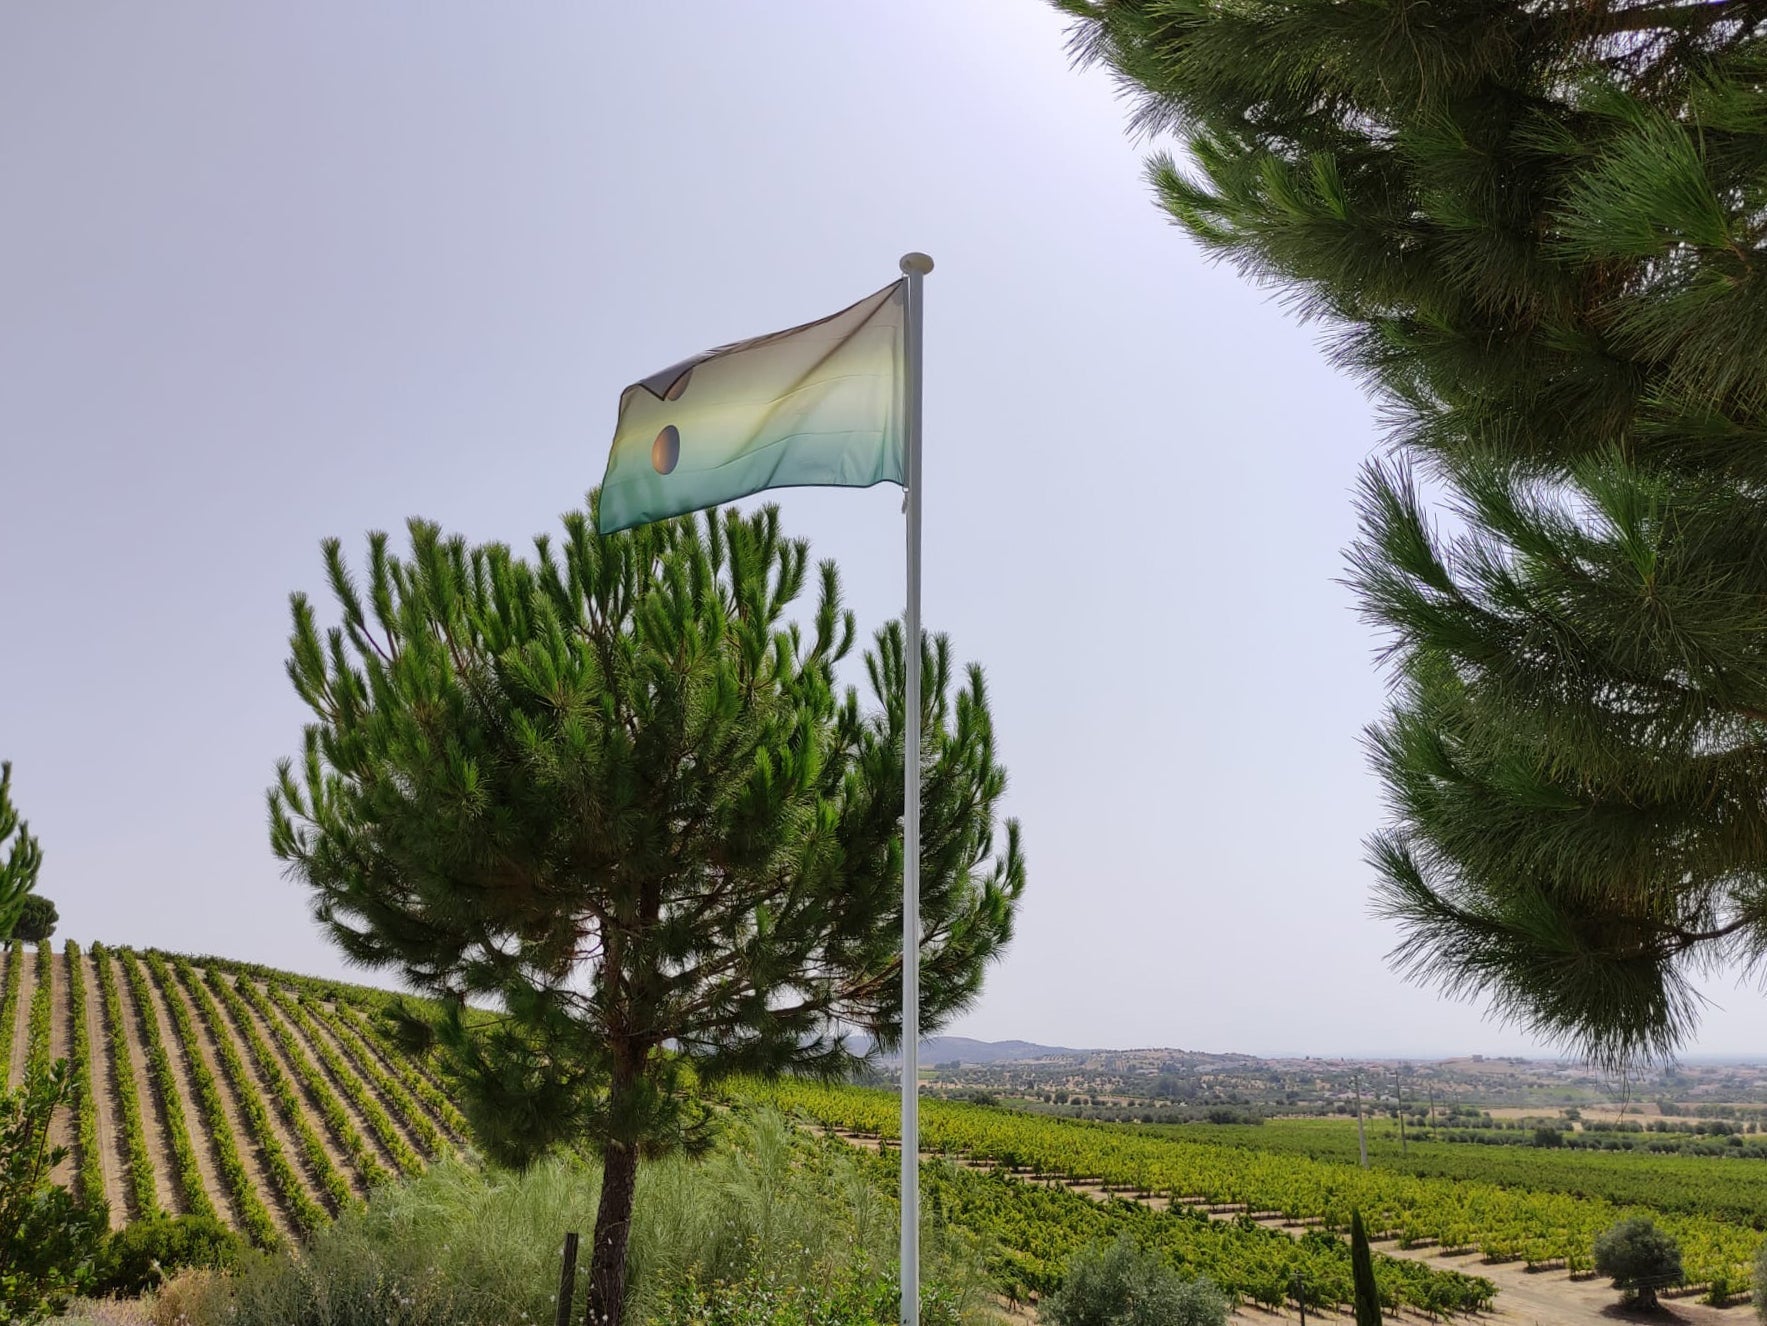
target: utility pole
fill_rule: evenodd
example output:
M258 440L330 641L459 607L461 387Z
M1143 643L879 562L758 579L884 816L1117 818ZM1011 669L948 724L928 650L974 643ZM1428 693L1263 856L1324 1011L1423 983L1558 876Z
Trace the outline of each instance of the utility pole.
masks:
M1399 1132L1401 1140L1402 1155L1408 1154L1408 1150L1405 1123L1405 1115L1400 1070L1396 1068L1395 1073L1396 1096L1399 1113Z
M1368 1157L1362 1107L1362 1099L1360 1087L1360 1071L1355 1076L1355 1095L1360 1161L1361 1167L1366 1169L1368 1165Z
M1428 1087L1429 1097L1429 1126L1433 1133L1436 1126L1436 1116L1434 1102L1433 1087L1433 1083Z

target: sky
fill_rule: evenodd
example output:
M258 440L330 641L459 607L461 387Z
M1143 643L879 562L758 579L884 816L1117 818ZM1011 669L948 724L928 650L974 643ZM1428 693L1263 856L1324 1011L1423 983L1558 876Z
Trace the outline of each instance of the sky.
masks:
M1383 960L1396 935L1371 913L1362 841L1384 815L1359 739L1384 702L1374 639L1340 583L1358 468L1381 444L1371 405L1276 300L1208 260L1155 207L1122 101L1103 73L1069 66L1061 17L1033 0L878 0L619 5L429 3L419 8L341 0L262 6L164 1L0 8L0 571L0 755L15 762L14 796L47 852L40 888L61 909L61 936L229 955L313 973L351 974L268 849L263 795L278 758L298 750L304 711L284 676L290 591L323 592L318 544L426 517L473 539L528 544L599 482L622 388L703 348L830 314L895 278L900 253L924 249L938 264L926 283L925 620L984 666L1031 869L1014 945L954 1034L1077 1045L1317 1054L1541 1053L1546 1047L1394 975ZM866 634L902 609L901 493L883 489L778 494L786 528L838 563ZM1767 997L1721 978L1693 1054L1747 1054L1767 1035Z

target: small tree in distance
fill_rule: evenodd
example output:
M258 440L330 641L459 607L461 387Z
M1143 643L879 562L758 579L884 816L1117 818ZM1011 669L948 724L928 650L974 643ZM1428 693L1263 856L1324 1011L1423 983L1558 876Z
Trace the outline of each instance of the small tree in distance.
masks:
M0 937L11 934L27 898L35 887L42 860L41 844L28 832L28 825L18 816L11 799L11 761L0 763L0 913Z
M522 1165L556 1144L586 1141L600 1148L603 1180L590 1261L590 1321L617 1326L624 1306L627 1247L639 1160L709 1140L700 1087L732 1074L847 1074L856 1064L841 1031L855 1026L886 1045L899 1041L904 638L892 624L865 656L872 704L837 688L835 671L855 639L832 563L821 566L817 598L801 627L786 616L808 581L807 544L782 537L775 507L749 517L713 512L600 538L586 513L568 515L561 547L542 537L529 563L498 544L474 548L413 521L409 561L372 535L367 593L359 592L334 539L324 558L343 624L322 634L306 596L295 594L290 678L313 713L299 764L284 763L269 798L273 849L312 891L315 913L350 959L400 975L455 1010L435 1030L456 1063L480 1144L496 1159ZM980 669L956 680L945 640L924 641L922 935L922 1026L929 1031L976 997L985 966L1007 943L1025 875L1014 822L997 835L996 807L1005 788ZM495 1003L501 1016L467 1020L466 1000Z
M1672 1236L1660 1230L1647 1217L1634 1217L1618 1223L1597 1237L1594 1246L1594 1261L1597 1272L1611 1278L1615 1288L1622 1290L1622 1300L1646 1311L1658 1307L1657 1290L1681 1283L1684 1277L1679 1246Z
M10 938L31 943L41 942L52 937L59 920L58 909L53 901L35 893L29 893L23 900L12 928Z

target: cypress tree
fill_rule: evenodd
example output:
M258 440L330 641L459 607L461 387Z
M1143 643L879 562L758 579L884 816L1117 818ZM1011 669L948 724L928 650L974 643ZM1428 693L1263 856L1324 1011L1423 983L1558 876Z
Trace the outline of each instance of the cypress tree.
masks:
M301 761L283 764L270 795L272 848L311 891L316 914L351 960L396 972L453 1011L435 1030L459 1072L477 1140L493 1158L521 1165L554 1145L587 1142L602 1154L602 1189L590 1257L590 1321L617 1326L624 1306L626 1252L640 1158L707 1144L714 1119L700 1089L732 1074L850 1073L845 1027L899 1041L904 725L917 720L923 729L922 1016L929 1031L976 997L984 968L1007 944L1025 877L1016 824L996 822L1004 787L981 670L956 675L945 638L922 640L925 710L911 719L903 709L905 643L898 625L886 626L865 656L870 702L835 681L856 634L831 563L812 572L805 543L782 536L775 507L751 515L710 513L600 537L586 512L567 516L563 541L537 540L532 561L413 522L407 558L371 536L366 591L359 590L335 540L325 546L325 566L342 624L323 632L308 598L295 594L289 675L312 713ZM800 625L788 615L806 586L816 594Z
M1699 971L1767 953L1767 6L1762 0L1060 0L1076 20L1076 50L1113 68L1134 96L1139 127L1181 135L1188 158L1155 157L1150 175L1163 206L1208 249L1326 325L1331 354L1380 400L1395 455L1367 471L1351 579L1389 646L1395 699L1369 740L1392 807L1392 824L1370 841L1382 910L1401 926L1398 965L1611 1065L1670 1053L1695 1027Z
M1353 1303L1356 1326L1382 1326L1382 1308L1372 1260L1372 1255L1365 1227L1359 1209L1352 1212L1351 1241L1351 1257L1353 1288Z

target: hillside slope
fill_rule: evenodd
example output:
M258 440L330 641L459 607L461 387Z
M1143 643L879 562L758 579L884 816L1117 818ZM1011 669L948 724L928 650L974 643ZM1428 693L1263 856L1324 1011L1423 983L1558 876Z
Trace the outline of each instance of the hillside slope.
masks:
M432 1063L404 1052L389 1039L377 1015L394 996L372 988L324 981L222 959L67 944L62 951L14 943L6 952L0 984L0 1024L7 1036L7 1085L15 1088L33 1059L68 1058L76 1082L70 1100L52 1122L52 1141L71 1150L55 1177L91 1198L107 1201L113 1227L158 1212L215 1214L263 1246L314 1229L387 1177L412 1174L467 1146L468 1126Z

